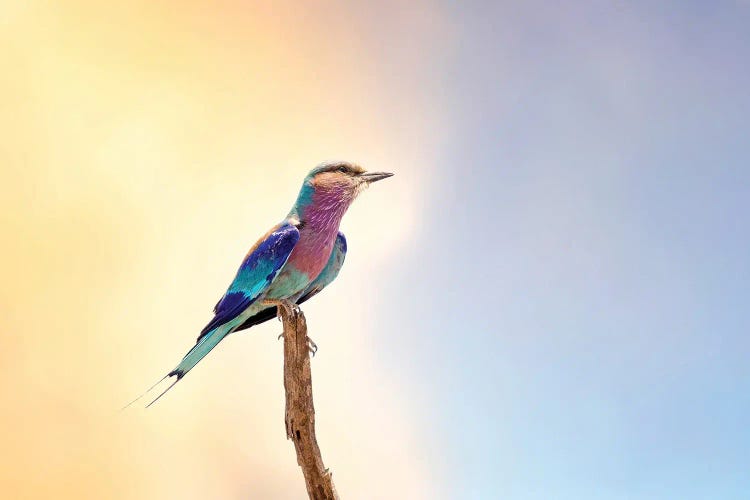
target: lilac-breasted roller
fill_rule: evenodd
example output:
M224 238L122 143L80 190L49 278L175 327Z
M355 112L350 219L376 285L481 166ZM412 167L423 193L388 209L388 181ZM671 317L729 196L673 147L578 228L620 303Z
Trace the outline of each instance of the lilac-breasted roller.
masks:
M278 304L301 304L319 292L336 278L343 264L347 248L344 236L338 229L344 214L357 195L372 183L394 175L386 172L367 172L359 166L348 162L331 162L319 165L306 176L294 206L284 220L272 228L249 250L227 291L214 308L214 318L202 329L196 343L175 368L159 381L172 377L176 378L148 407L166 393L224 338L231 333L251 327L275 317Z

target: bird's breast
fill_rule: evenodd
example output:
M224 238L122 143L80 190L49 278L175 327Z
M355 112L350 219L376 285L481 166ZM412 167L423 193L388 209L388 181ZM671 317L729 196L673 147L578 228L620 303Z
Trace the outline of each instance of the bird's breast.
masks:
M289 257L287 264L303 272L308 275L311 281L317 277L326 265L332 251L336 235L334 231L332 235L309 232L304 228L300 233L300 238L298 242Z
M333 236L319 232L310 232L306 227L300 231L300 237L284 266L268 290L266 297L271 298L288 298L300 294L322 271L326 265L331 254L337 232L333 232Z

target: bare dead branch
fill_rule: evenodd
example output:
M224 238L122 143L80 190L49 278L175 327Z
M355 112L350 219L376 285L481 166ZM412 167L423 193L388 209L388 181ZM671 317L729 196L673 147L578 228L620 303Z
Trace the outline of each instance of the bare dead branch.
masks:
M339 500L338 495L332 481L332 473L324 466L315 432L315 417L312 390L309 342L304 314L289 303L278 306L283 323L284 335L284 385L286 396L285 420L287 437L294 443L298 463L302 469L309 498L313 500Z

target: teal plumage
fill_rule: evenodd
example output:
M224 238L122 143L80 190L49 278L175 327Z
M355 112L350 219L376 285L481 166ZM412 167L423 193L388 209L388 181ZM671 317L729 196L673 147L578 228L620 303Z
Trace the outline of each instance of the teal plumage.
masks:
M275 226L254 245L244 259L227 291L214 308L214 317L202 330L194 346L183 358L160 382L171 377L176 378L149 406L155 402L180 380L223 339L232 332L246 329L275 317L277 301L286 301L293 304L301 304L321 291L337 277L344 262L347 249L346 239L338 230L341 219L351 203L361 191L373 182L389 177L390 173L367 173L359 166L346 162L335 162L320 164L306 176L295 204L285 219Z
M323 289L337 277L344 262L347 250L347 245L345 237L343 233L339 232L336 241L335 245L328 262L326 266L316 279L309 285L295 302L300 305L311 298ZM277 307L273 306L265 309L249 318L241 325L234 330L234 332L240 331L251 327L269 320L277 316Z

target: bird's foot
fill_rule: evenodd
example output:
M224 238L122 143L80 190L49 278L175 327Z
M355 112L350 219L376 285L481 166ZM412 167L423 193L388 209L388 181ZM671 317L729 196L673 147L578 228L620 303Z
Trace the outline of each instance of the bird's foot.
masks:
M272 299L267 299L263 301L263 304L277 307L277 317L281 320L281 308L288 313L293 318L297 316L301 313L300 307L295 303L289 300L285 299L276 300Z
M316 343L308 336L307 339L308 351L309 349L310 354L314 357L318 349L318 347Z
M317 352L318 348L317 344L311 339L307 336L307 345L309 353L314 357ZM279 340L286 337L283 331L282 333L278 335L277 340Z

